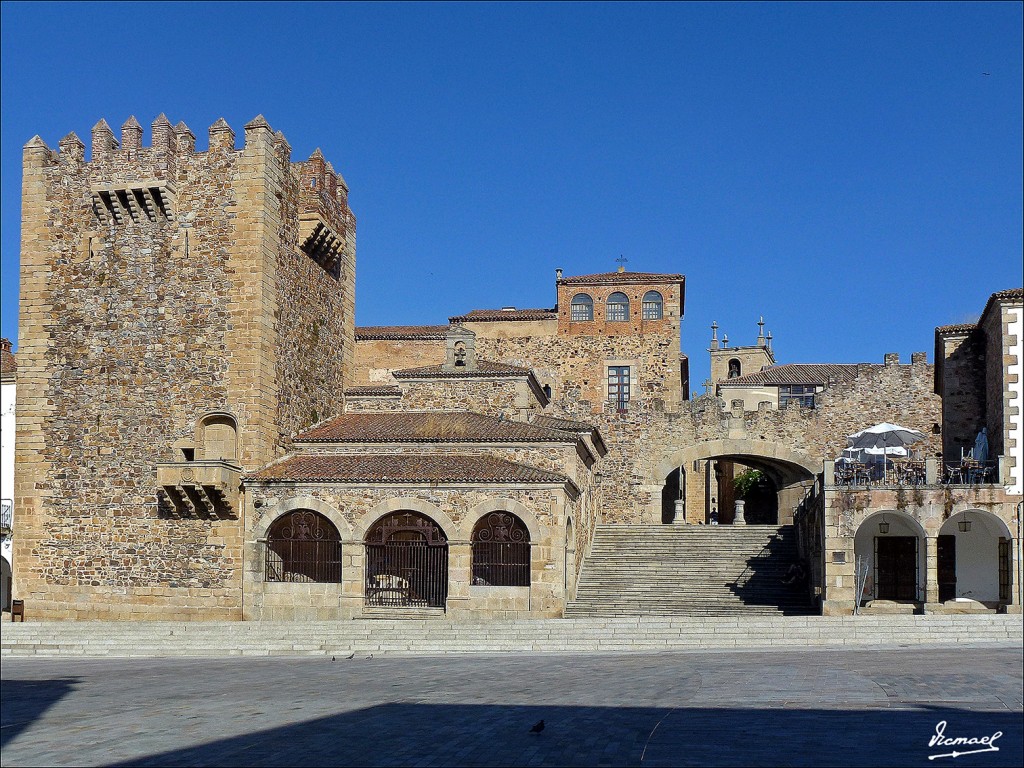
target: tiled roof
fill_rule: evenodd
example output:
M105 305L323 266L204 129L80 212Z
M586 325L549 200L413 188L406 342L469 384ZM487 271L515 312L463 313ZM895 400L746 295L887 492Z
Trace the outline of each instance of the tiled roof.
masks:
M556 282L565 285L598 283L602 284L643 283L669 283L682 282L685 278L680 274L671 274L636 272L611 272L577 276L565 277Z
M1012 299L1024 299L1024 288L1012 288L993 293L991 297L993 299L999 300Z
M558 315L555 309L521 309L509 308L507 309L483 309L473 310L463 315L450 317L449 323L476 322L513 321L529 321L557 319Z
M16 356L11 352L11 343L8 338L3 338L0 342L0 375L15 375L17 368Z
M785 364L770 367L758 372L718 382L719 386L774 386L804 384L826 385L830 379L839 380L847 380L856 377L859 365L855 364ZM871 364L871 368L881 368L881 365Z
M348 388L344 391L346 396L357 397L371 397L400 396L402 392L399 386L393 385L368 385L366 386L356 386Z
M426 325L424 326L367 326L355 328L355 340L444 340L448 331L448 325Z
M334 456L326 455L286 457L245 479L265 482L286 481L345 482L437 483L444 482L463 483L571 483L565 476L497 458L484 456L389 455Z
M969 333L975 329L977 325L973 323L966 323L962 324L954 324L936 327L936 332L941 335L965 333Z
M392 443L511 442L522 443L547 442L573 442L574 438L562 431L470 412L445 411L441 412L393 412L344 414L296 436L295 442Z
M500 377L504 376L517 377L531 374L531 369L513 365L478 359L474 370L454 369L447 369L440 365L412 368L393 371L392 375L396 378L433 378Z

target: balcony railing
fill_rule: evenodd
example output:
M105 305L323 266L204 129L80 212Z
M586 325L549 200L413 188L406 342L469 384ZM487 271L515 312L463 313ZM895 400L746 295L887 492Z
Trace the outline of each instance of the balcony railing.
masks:
M5 535L12 532L13 522L13 499L2 499L0 502L0 533Z
M882 461L869 464L843 461L825 461L825 485L850 489L876 487L900 487L954 485L970 486L975 485L997 485L1003 483L1004 471L1004 456L993 460L982 462L966 459L951 463L947 463L938 458L931 458L920 461L904 459L888 460L883 467Z

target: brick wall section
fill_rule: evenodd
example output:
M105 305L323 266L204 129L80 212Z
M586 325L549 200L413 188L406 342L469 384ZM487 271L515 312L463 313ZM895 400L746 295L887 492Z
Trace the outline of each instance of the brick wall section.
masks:
M240 616L242 523L236 520L171 519L157 492L154 463L183 458L172 444L193 439L197 420L207 410L229 410L238 420L242 465L259 466L283 448L282 431L307 426L311 403L337 403L341 382L337 350L355 346L335 326L322 333L320 350L303 346L290 358L291 345L278 333L283 326L291 336L323 314L343 313L341 303L332 303L337 281L316 283L314 270L295 254L292 215L298 175L261 117L247 126L245 148L236 150L234 132L221 120L210 129L210 151L196 154L194 137L183 123L173 129L162 115L153 125L153 147L141 146L142 129L132 118L123 128L120 149L104 121L94 128L92 159L86 163L83 145L72 133L52 152L36 137L24 152L21 340L24 378L19 381L18 487L19 527L15 589L39 618L86 617L236 618ZM121 222L112 223L102 205L94 209L94 190L141 187L172 190L171 216L150 215L137 197L122 197ZM327 372L306 382L297 373L300 364ZM294 388L281 393L284 378ZM311 311L313 318L289 315Z

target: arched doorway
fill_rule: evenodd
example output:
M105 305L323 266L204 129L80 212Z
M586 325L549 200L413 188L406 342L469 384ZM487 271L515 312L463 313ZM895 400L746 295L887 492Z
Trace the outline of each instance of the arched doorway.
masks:
M937 564L938 598L940 602L961 599L974 600L992 607L1012 602L1012 577L1011 534L1004 521L989 512L978 509L969 509L954 514L941 526L937 540Z
M742 499L745 503L745 522L749 525L783 525L792 523L793 509L799 505L820 467L810 457L761 440L726 439L703 442L675 451L656 465L656 480L662 487L659 512L662 523L683 522L676 510L676 501L682 501L680 512L688 523L728 525L734 521L736 501Z
M429 607L445 608L448 584L448 540L439 525L425 515L411 511L399 511L383 516L366 533L365 600L369 606Z
M882 600L909 603L922 601L925 588L925 535L920 523L908 515L895 511L883 511L871 515L860 525L855 536L854 547L856 577L862 586L860 601Z
M531 551L530 534L524 522L514 514L506 511L493 511L480 518L473 530L471 540L472 582L473 586L497 586L530 587Z
M340 534L334 524L323 515L308 509L298 509L281 514L268 529L266 537L265 564L265 581L337 583L342 582L342 547Z

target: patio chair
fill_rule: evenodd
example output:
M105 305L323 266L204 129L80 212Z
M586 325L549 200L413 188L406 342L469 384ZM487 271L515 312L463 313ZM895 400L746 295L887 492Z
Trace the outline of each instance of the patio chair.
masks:
M949 484L964 484L964 479L963 470L960 465L946 465L946 482Z

